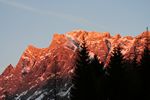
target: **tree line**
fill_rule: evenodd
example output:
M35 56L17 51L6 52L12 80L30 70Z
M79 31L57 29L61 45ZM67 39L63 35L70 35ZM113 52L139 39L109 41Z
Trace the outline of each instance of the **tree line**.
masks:
M137 56L136 54L134 55L132 60L126 60L121 52L121 50L122 50L120 46L114 47L113 52L112 51L110 60L107 66L105 68L103 62L99 62L97 55L96 55L92 58L89 57L89 53L88 51L85 43L82 44L80 49L77 52L76 67L75 65L74 73L72 77L72 81L73 87L71 88L70 95L70 99L73 100L150 100L150 71L150 49L148 48L149 42L147 37L142 55L140 61L137 61Z

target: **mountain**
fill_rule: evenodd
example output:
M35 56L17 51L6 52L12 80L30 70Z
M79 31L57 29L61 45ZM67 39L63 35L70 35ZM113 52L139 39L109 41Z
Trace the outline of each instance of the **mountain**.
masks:
M77 30L63 34L54 34L52 41L49 47L45 48L37 48L31 45L29 45L23 53L17 65L14 67L10 64L4 71L0 76L0 100L32 100L36 99L37 100L45 100L46 97L48 99L46 100L51 100L55 98L57 98L57 100L61 99L69 100L69 92L72 85L71 82L71 76L73 73L73 69L75 65L76 51L79 47L80 49L80 44L85 40L87 46L91 57L95 54L100 58L100 61L105 63L106 66L109 61L110 55L114 47L120 45L121 49L122 47L122 52L125 58L129 60L132 59L135 54L138 56L138 60L140 60L140 56L143 51L144 44L147 36L149 36L150 38L150 32L144 32L137 36L136 37L128 36L123 37L118 34L114 36L111 36L109 32L89 32L82 30Z

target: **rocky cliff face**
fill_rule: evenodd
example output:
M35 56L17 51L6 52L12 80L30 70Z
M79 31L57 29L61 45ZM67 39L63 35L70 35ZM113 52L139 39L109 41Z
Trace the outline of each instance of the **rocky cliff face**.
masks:
M139 59L143 49L146 37L149 36L150 38L150 32L144 32L139 35L135 37L128 36L124 37L122 37L118 34L115 36L111 36L110 33L106 32L101 33L99 32L89 32L81 30L77 30L75 31L70 32L63 34L54 34L53 39L49 47L45 48L37 48L31 45L29 45L23 53L16 67L9 65L5 70L0 76L0 100L10 99L13 100L25 100L42 99L47 98L51 99L56 98L56 93L58 100L62 98L66 100L70 99L69 98L69 91L71 87L71 83L70 81L74 66L75 66L76 50L81 47L79 45L85 41L91 56L94 54L98 55L101 61L106 63L109 62L110 54L114 47L120 45L122 48L122 52L124 55L126 60L127 59L132 59L132 55L137 54Z

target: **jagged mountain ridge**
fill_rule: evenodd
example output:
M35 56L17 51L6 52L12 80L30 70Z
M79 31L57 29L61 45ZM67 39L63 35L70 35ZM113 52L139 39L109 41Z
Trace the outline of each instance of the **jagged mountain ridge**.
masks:
M54 81L54 78L56 78L54 73L57 71L58 80L58 84L59 88L56 90L58 95L63 98L68 98L69 92L68 92L71 86L70 79L75 63L74 63L76 56L76 52L75 54L76 49L80 48L80 44L85 40L87 46L91 56L94 54L98 55L98 56L102 62L108 62L110 57L111 52L115 46L119 45L123 48L122 51L126 59L132 59L132 55L135 54L134 48L135 46L137 50L139 55L139 60L140 58L140 54L142 53L145 40L147 35L150 36L150 32L144 32L139 35L135 37L128 36L124 37L122 37L118 34L114 36L111 36L109 32L102 32L104 33L96 32L89 32L82 30L77 30L75 31L70 32L63 34L54 34L52 41L49 47L45 48L37 48L31 45L29 45L23 53L16 67L9 65L5 70L0 76L0 99L3 99L2 100L8 96L8 98L17 99L15 100L26 98L30 99L34 99L42 96L42 98L48 96L52 98L54 97L53 94L54 90L50 89L55 85L51 83L55 82ZM49 90L46 89L49 88Z

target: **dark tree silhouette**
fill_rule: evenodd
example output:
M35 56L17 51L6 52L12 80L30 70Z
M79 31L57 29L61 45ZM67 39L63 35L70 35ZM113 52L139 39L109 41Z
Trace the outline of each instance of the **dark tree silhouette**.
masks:
M91 61L88 72L89 74L89 82L87 83L91 83L88 85L91 86L90 90L88 91L93 91L88 94L92 96L91 100L106 100L107 98L107 93L106 89L107 90L106 88L107 84L106 79L104 67L104 64L103 63L99 63L99 60L97 56L95 55L93 59Z
M122 83L124 70L122 66L123 66L123 56L121 52L121 48L118 46L119 47L115 47L112 53L112 55L110 59L110 64L109 62L108 68L109 78L108 76L109 80L109 87L108 85L109 89L108 87L109 95L109 100L122 100L125 98L122 98L123 91L122 86L123 88Z
M106 87L106 78L105 74L104 65L103 63L99 63L99 60L96 55L92 58L90 60L89 54L85 45L85 43L83 43L81 50L80 50L77 52L78 56L76 62L76 66L74 70L74 75L72 77L72 81L73 87L71 89L71 100L106 100L107 96L105 95L107 94Z
M87 97L91 95L87 95L87 92L90 92L88 91L88 87L87 78L88 80L87 72L87 68L89 65L89 58L87 48L85 45L85 43L83 43L81 47L77 52L77 54L76 65L74 71L74 75L72 77L72 81L73 87L71 88L70 95L71 100L86 100L90 99Z
M129 61L126 61L123 66L124 66L125 69L124 74L122 86L125 88L123 90L124 94L124 98L126 98L126 100L139 100L139 99L141 100L141 95L142 91L141 93L142 87L142 81L140 76L139 67L138 68L139 64L136 60L136 58L133 59Z
M143 100L150 100L150 97L149 92L146 91L150 91L150 77L149 79L150 73L150 47L149 49L150 41L150 37L147 35L144 49L140 63L141 70L141 74L143 82L143 92L142 90L143 94ZM147 32L148 34L148 31Z

